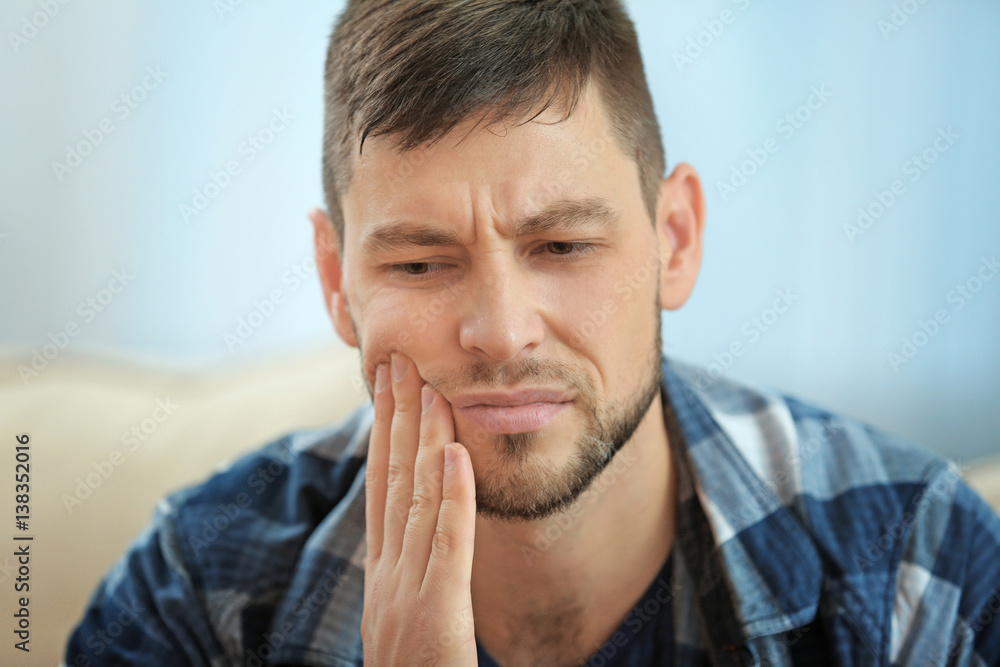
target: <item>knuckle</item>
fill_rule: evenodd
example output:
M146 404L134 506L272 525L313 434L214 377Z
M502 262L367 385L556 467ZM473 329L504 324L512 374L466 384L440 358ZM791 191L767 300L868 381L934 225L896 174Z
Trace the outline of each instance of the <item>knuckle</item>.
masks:
M395 486L406 479L409 474L409 470L398 457L391 456L388 463L387 470L387 484L391 487Z
M404 415L413 413L415 410L415 402L411 396L406 392L400 392L400 396L395 399L394 412L399 415Z
M390 492L387 500L384 517L393 524L405 525L409 514L409 494L404 498L402 494Z
M409 511L409 515L411 519L421 519L430 514L434 506L434 501L432 496L424 486L419 486L414 490Z
M377 480L377 472L374 468L370 466L366 466L365 475L365 486L367 492L371 492Z
M400 505L396 505L393 510L396 521L405 525L408 520L409 510L409 506Z
M434 532L432 543L432 554L441 557L447 557L452 555L457 549L459 545L458 541L455 535L449 531L439 529Z

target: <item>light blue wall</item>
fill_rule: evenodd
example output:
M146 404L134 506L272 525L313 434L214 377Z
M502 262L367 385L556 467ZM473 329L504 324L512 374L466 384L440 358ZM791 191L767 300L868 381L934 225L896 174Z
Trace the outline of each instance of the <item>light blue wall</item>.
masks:
M1000 254L1000 113L1000 6L995 2L732 2L692 3L634 0L628 4L635 18L671 168L682 159L702 174L708 210L704 266L699 285L686 308L663 317L666 352L704 365L720 359L732 376L771 385L866 420L962 460L1000 451L1000 278L987 282L960 310L950 290L975 278L983 259ZM7 0L0 9L2 159L0 163L0 344L9 353L28 355L75 323L68 352L100 352L173 364L216 363L310 345L333 336L311 265L311 237L305 211L322 200L319 172L324 44L341 2L278 3L244 0L220 16L217 3L157 3ZM200 215L185 223L178 209L232 160L241 170ZM275 289L285 298L272 316L232 353L223 339ZM51 165L104 121L114 128L78 168L58 179ZM893 368L887 358L941 309L948 318L907 363ZM896 181L899 195L871 226L850 240L844 228ZM295 116L253 160L240 145L267 126L276 108ZM916 181L906 161L928 149L946 127L958 137ZM78 304L100 296L117 269L135 275L100 314ZM774 151L735 192L722 193L719 185L767 146ZM808 101L814 87L830 94L793 133L778 122ZM115 100L142 83L149 67L165 73L127 115ZM777 290L789 290L796 301L755 337L753 318L767 318ZM33 19L43 26L15 45L11 37ZM730 360L722 354L736 342L743 354ZM39 13L46 4L59 9L50 19ZM899 30L889 31L895 7Z

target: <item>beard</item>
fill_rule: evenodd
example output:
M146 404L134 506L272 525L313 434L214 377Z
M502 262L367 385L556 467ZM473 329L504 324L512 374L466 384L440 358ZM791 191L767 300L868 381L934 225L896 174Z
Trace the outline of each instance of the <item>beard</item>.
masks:
M647 351L648 369L636 390L617 403L602 402L597 396L590 378L567 364L528 357L518 363L497 365L479 359L461 370L424 379L434 390L445 396L450 390L469 389L489 389L522 384L571 387L576 390L574 405L584 421L582 434L577 438L572 454L561 467L555 468L538 455L545 438L550 437L545 431L505 434L476 433L461 444L471 450L486 446L496 452L495 460L474 471L478 515L494 521L513 522L538 521L570 508L584 493L630 439L646 415L662 385L662 341L660 319L659 266L656 277L655 334ZM367 379L368 393L373 395Z
M588 376L572 374L570 367L528 359L516 367L491 367L482 362L475 363L466 377L481 378L473 386L515 385L522 380L542 380L544 384L569 385L578 391L573 405L584 420L582 433L577 437L572 453L561 467L554 467L539 455L547 435L544 430L510 434L478 434L466 447L476 448L485 443L496 452L496 459L474 471L476 487L477 513L484 518L496 521L513 522L537 521L568 509L578 500L630 439L648 412L662 384L660 329L657 325L654 345L650 348L648 371L637 389L621 402L600 405Z

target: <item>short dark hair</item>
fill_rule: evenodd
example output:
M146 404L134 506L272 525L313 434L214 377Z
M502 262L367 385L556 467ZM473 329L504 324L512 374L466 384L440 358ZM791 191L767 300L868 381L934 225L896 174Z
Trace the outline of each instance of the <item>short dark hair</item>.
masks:
M325 118L323 160L323 179L328 213L343 253L344 223L340 199L352 180L355 144L360 155L366 136L395 135L395 146L401 153L437 141L463 121L478 113L488 124L525 118L534 109L563 101L564 119L572 113L585 86L595 82L616 142L625 155L635 155L645 205L654 224L660 182L665 171L665 157L658 124L646 80L634 25L619 0L349 0L331 35L325 70Z

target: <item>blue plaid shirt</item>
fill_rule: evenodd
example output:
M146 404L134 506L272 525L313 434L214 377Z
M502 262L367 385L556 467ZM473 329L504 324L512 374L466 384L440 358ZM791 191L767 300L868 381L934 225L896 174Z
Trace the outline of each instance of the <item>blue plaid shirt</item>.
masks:
M664 358L663 398L678 478L678 526L669 566L669 588L655 593L659 612L630 641L610 642L592 658L590 665L1000 665L1000 519L964 482L956 465L868 426L774 392L708 376L704 370ZM328 429L294 432L246 456L203 483L175 493L161 503L151 523L99 585L65 651L67 665L327 665L346 667L362 664L365 455L373 413L370 403Z

